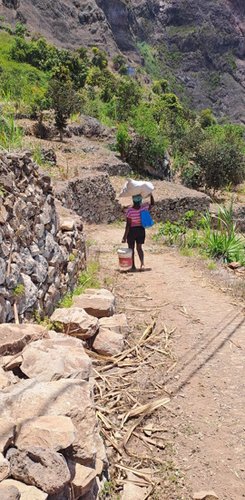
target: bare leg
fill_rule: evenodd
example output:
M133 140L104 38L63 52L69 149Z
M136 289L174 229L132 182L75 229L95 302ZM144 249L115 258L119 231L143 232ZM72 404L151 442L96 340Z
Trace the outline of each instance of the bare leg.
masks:
M136 269L135 262L135 251L134 253L135 246L135 242L131 243L128 243L128 246L131 250L132 248L132 270L135 270Z
M145 268L144 267L144 254L143 249L141 244L137 244L137 253L138 253L141 265L141 269Z

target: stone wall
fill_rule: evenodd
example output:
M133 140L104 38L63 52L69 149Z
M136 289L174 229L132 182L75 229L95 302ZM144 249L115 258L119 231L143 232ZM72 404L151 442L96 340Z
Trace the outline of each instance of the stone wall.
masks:
M155 188L154 193L155 205L152 210L152 214L155 222L178 221L188 210L193 210L197 212L203 213L209 210L211 200L208 196L198 191L187 188L181 184L165 181L158 181L154 180L153 183ZM113 186L119 196L119 194L126 181L119 177L113 177L111 180ZM119 198L122 206L122 213L125 217L126 209L131 203L131 198Z
M82 177L78 177L68 181L59 182L55 184L54 189L55 195L62 203L62 205L76 212L85 221L91 223L109 223L117 220L121 213L121 209L120 205L116 199L116 194L114 189L111 184L108 173L91 172L87 172Z
M158 182L154 182L155 188L154 196L155 198L155 205L152 212L155 222L164 222L169 221L173 222L178 220L187 212L191 210L202 213L206 212L210 206L210 198L206 195L195 190L189 189L181 185L165 181Z
M14 318L14 304L16 304L18 312L21 318L30 318L35 310L42 314L48 314L52 313L54 306L65 293L74 286L78 272L85 267L85 243L82 231L82 223L79 218L73 219L70 214L63 213L59 218L52 190L49 177L39 172L37 165L32 162L29 153L0 155L0 322L11 322Z

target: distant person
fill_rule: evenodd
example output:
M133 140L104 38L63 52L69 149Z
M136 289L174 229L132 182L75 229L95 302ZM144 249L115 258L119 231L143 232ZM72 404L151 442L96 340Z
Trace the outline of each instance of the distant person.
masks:
M128 243L128 247L132 250L132 266L131 270L134 271L136 270L135 261L135 243L140 262L140 270L143 271L144 269L144 254L142 246L145 241L145 229L142 225L141 220L141 212L145 210L150 210L153 205L154 207L154 199L152 195L150 195L150 203L146 203L142 204L142 195L136 195L132 197L133 202L133 206L127 209L126 218L127 218L125 232L121 243Z

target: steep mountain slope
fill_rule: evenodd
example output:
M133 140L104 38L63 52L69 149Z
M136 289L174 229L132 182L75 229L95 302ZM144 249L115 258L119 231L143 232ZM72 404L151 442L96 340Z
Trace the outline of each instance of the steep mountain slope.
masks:
M69 0L53 0L51 4L48 0L0 0L0 13L8 21L12 23L18 20L26 22L32 31L44 34L48 39L61 46L72 47L97 45L104 48L112 55L120 51L126 52L130 59L140 63L142 53L145 57L147 69L147 57L151 59L154 76L160 75L169 77L173 74L175 82L181 84L193 105L198 108L212 106L219 115L224 116L228 115L238 121L245 121L245 0Z

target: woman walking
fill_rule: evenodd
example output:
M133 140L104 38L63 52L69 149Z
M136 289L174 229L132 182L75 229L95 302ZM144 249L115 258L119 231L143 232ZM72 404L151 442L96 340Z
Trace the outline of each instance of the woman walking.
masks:
M132 251L132 271L136 271L135 260L135 243L140 262L140 270L144 270L144 254L142 246L145 241L145 229L142 225L141 219L141 215L142 211L149 210L154 204L154 199L152 195L150 197L150 204L146 203L142 204L142 195L136 195L132 197L133 202L133 206L128 209L126 215L127 219L125 231L122 241L124 243L128 242L128 246Z

